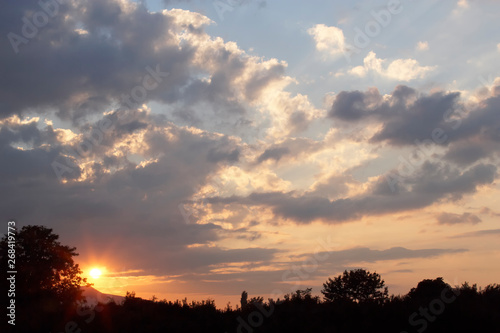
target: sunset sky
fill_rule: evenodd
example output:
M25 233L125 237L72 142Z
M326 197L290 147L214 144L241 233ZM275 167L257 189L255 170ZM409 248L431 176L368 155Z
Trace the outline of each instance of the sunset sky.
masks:
M422 279L440 277L452 285L468 281L483 286L500 280L500 183L500 2L491 0L352 1L252 0L131 1L127 0L44 0L40 1L3 1L0 7L0 209L2 220L16 219L18 227L36 224L51 227L64 244L77 247L77 262L98 291L120 295L134 290L138 297L199 300L211 297L219 307L238 304L242 290L252 296L276 297L310 286L319 295L323 282L347 269L364 268L381 274L392 294L406 293ZM93 279L88 273L94 268L101 269L101 276Z

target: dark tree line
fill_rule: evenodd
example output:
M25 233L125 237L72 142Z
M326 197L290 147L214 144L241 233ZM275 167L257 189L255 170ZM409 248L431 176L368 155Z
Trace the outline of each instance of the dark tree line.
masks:
M406 295L390 296L384 282L379 274L360 269L348 271L323 283L322 298L312 295L312 289L298 290L279 299L268 299L258 296L250 297L246 291L241 294L240 306L234 308L217 309L212 299L196 302L159 300L154 297L150 300L138 299L133 292L128 293L123 304L108 303L91 306L82 303L80 286L87 282L80 277L81 271L73 259L77 249L61 245L52 230L38 226L27 226L17 233L18 280L16 289L17 317L15 329L3 320L0 332L64 332L78 333L177 332L325 332L420 332L500 332L500 285L493 284L479 290L477 286L466 283L452 287L441 278L423 280ZM6 290L7 242L5 236L0 243L1 283L2 290Z

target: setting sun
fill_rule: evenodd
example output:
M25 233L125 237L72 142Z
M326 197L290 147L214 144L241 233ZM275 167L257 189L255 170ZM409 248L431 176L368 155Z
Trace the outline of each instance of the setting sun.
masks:
M89 274L92 278L97 279L102 275L102 271L100 269L96 268L92 269L89 273Z

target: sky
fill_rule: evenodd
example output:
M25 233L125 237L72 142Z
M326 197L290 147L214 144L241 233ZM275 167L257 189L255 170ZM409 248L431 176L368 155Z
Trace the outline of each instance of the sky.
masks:
M381 274L391 294L405 294L421 280L442 277L453 286L467 281L482 286L500 281L500 244L499 240L500 74L500 3L492 0L311 1L217 0L165 1L97 0L45 0L39 1L3 1L0 7L0 210L3 221L14 219L19 227L37 224L52 228L63 244L77 247L77 262L98 291L120 295L129 290L144 298L203 300L210 296L219 307L239 304L240 293L275 298L310 286L318 296L324 282L348 269L363 268ZM104 274L94 279L88 273L98 267Z

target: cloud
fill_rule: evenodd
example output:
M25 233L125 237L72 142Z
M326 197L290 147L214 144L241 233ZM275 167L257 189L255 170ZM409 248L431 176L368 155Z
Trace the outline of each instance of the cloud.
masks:
M331 108L328 113L329 117L335 118L346 121L355 121L375 115L380 112L379 107L382 102L382 97L377 89L373 88L364 93L359 91L341 91L336 95ZM398 86L397 90L402 90L405 88L399 88Z
M128 267L153 268L158 264L153 258L183 249L192 244L206 244L220 238L221 227L211 224L197 225L195 216L189 216L191 224L187 224L179 207L180 203L188 201L211 176L223 167L237 162L240 151L236 142L229 137L186 128L180 128L157 117L141 112L130 118L116 118L113 129L106 133L101 143L82 156L74 155L70 160L67 154L74 154L73 142L63 141L63 133L48 125L41 129L35 126L36 122L20 122L15 117L3 122L0 132L0 158L10 161L1 165L0 208L6 216L14 217L22 224L36 223L48 225L64 235L66 230L77 228L79 233L72 232L68 236L72 243L84 252L89 249L96 248L113 252L116 262L127 263ZM218 262L222 258L230 258L227 253L234 253L234 258L245 258L249 260L263 258L258 250L235 252L211 249L212 257L206 257L205 265ZM51 166L55 160L70 170L61 174L64 182L60 182ZM11 145L17 142L27 143L31 146L22 150ZM170 267L176 267L174 260L184 261L181 257L168 257ZM140 154L141 160L133 162L129 158ZM144 126L127 126L139 120ZM191 251L185 251L185 255L196 255ZM15 190L18 196L7 195ZM112 242L108 242L110 235L115 235ZM134 244L128 244L130 239L134 239ZM146 264L145 258L152 258ZM85 239L90 234L92 239ZM154 252L156 256L147 255Z
M455 163L459 165L469 165L490 155L494 151L496 147L489 147L488 143L472 142L466 142L468 141L457 144L452 144L449 150L445 153L444 158Z
M1 115L24 114L29 110L42 111L48 108L55 108L61 117L76 119L92 113L102 112L110 103L120 101L121 94L128 93L137 85L137 78L148 74L146 67L159 67L161 71L170 72L172 77L163 80L162 85L168 84L172 88L186 83L188 68L193 50L175 48L175 32L181 28L165 15L158 13L150 14L142 7L132 3L115 1L83 1L66 3L59 7L59 13L52 18L46 27L40 28L36 36L25 45L19 45L19 54L15 53L12 46L7 39L2 39L0 58L11 64L0 80L3 104L0 110ZM4 14L10 13L13 18L30 17L30 13L42 10L35 1L22 5L9 3ZM22 33L21 25L16 23L9 26L3 25L2 33L8 34L7 29ZM146 100L162 98L157 90L149 92ZM82 26L87 27L86 33L82 34L77 31ZM142 50L140 52L127 52L132 49Z
M280 142L276 142L270 145L266 146L260 148L265 150L257 157L256 163L260 164L266 161L272 160L276 163L290 163L298 160L299 158L304 157L319 151L325 148L325 146L323 142L313 140L308 138L300 137L294 137L292 138L288 138Z
M479 210L479 214L486 214L492 216L500 216L500 213L498 213L487 207L482 207L480 211Z
M429 50L429 45L427 41L419 41L417 44L416 49L419 51L425 51Z
M426 249L412 250L402 247L395 247L384 250L375 250L364 247L354 248L345 250L324 252L316 255L320 256L329 255L331 259L327 260L331 263L340 264L351 264L365 262L374 263L372 262L395 260L405 259L426 258L449 254L462 253L469 250L463 249Z
M178 9L150 12L142 5L120 0L99 1L85 0L62 4L58 14L26 44L19 45L19 53L15 53L7 38L1 40L0 60L10 65L0 78L0 158L10 160L0 166L0 210L21 224L38 223L50 226L76 246L87 259L94 249L113 254L111 261L133 269L149 270L153 275L167 271L181 274L189 270L208 273L214 265L271 260L276 250L264 248L221 248L212 244L225 237L251 241L262 235L250 227L227 231L215 221L197 224L202 215L182 208L182 204L194 202L207 193L198 193L218 174L235 165L244 168L247 161L248 146L241 141L244 136L258 137L261 129L282 133L303 131L319 113L305 95L293 95L283 90L293 80L285 76L286 62L247 55L236 44L208 35L203 29L213 21L200 14ZM40 10L36 2L24 3L7 3L0 14L0 33L21 32L20 18ZM290 160L305 152L314 140L283 138L280 148ZM252 147L252 159L278 157L271 144L260 142ZM262 173L270 176L263 181L282 181L265 169ZM163 112L152 112L149 106L153 102L160 106ZM272 120L281 119L275 124L266 123L273 112ZM8 196L14 189L18 195Z
M477 224L483 221L477 216L473 214L469 213L457 214L444 212L437 215L436 218L439 224L449 225L464 224Z
M0 78L0 160L9 162L0 164L0 209L6 217L14 217L20 224L46 224L81 252L81 259L104 256L124 270L150 274L163 283L174 274L181 276L174 283L205 280L192 289L209 291L210 280L222 285L218 289L261 285L280 286L282 274L290 265L280 261L289 243L280 243L282 234L270 232L261 224L306 223L317 221L333 224L413 210L456 201L477 192L481 186L490 186L497 177L500 124L498 120L499 89L495 84L465 108L460 93L434 90L428 94L402 84L389 93L372 87L365 91L341 91L335 94L327 116L307 95L285 90L289 85L300 82L287 75L287 62L248 54L235 43L206 33L213 21L202 14L179 9L151 12L144 5L122 0L86 0L65 2L57 14L26 43L19 44L17 54L7 37L0 40L0 62L7 64ZM405 151L416 146L415 140L432 140L434 129L442 129L446 139L433 154L442 160L424 160L401 179L393 193L387 183L395 146ZM404 81L426 78L434 67L423 66L414 59L380 59L371 51L363 65L352 69L352 74ZM335 251L330 266L340 267L350 263L429 257L462 251L447 249L410 250L401 248L381 250L360 248ZM308 30L318 52L331 59L341 56L346 46L342 29L317 24ZM0 13L0 32L5 36L12 32L22 35L23 16L29 19L41 8L36 2L6 2ZM369 175L355 178L355 164L370 169ZM474 215L451 216L450 220L472 223ZM272 267L275 271L247 272Z
M492 229L488 230L481 230L470 232L465 233L454 236L452 238L480 237L491 236L500 235L500 229Z
M390 273L413 273L414 271L410 269L402 269L400 270L394 270L387 272Z
M274 148L269 148L264 151L258 158L258 163L262 163L263 162L271 159L277 161L278 161L285 155L289 154L290 150L286 147L278 147Z
M431 138L432 131L436 128L450 128L455 123L451 116L459 106L459 93L436 92L430 95L419 94L415 89L401 85L396 87L390 95L382 96L376 88L372 88L365 92L355 91L343 91L338 93L328 114L329 117L351 122L370 120L380 123L383 127L371 138L371 142L387 141L394 145L414 145L416 139L420 141Z
M492 94L475 103L464 105L460 97L460 93L454 92L435 91L431 94L424 94L406 86L397 86L392 93L382 96L376 88L371 88L365 92L357 91L342 91L337 94L328 113L328 117L350 123L377 124L381 127L369 140L373 143L385 142L395 146L412 146L417 154L423 155L426 160L439 152L438 147L445 150L443 156L445 160L450 161L462 166L467 166L486 158L495 158L499 156L500 150L500 119L496 112L500 106L500 96L496 92L498 88L494 85L491 90Z
M337 57L345 52L346 45L345 38L343 31L339 28L334 26L327 26L323 24L318 24L313 27L308 29L308 33L313 37L316 43L316 49L332 58L336 58Z
M386 67L385 65L389 60L377 58L375 52L370 51L364 59L364 63L363 66L358 66L349 70L349 73L355 76L364 77L371 72L392 80L403 81L409 81L424 77L436 68L435 66L420 66L419 62L414 59L398 59L391 61Z
M461 172L445 164L425 162L413 175L402 180L397 191L391 191L386 179L382 176L369 186L368 190L358 195L330 200L326 197L313 191L302 194L295 192L277 192L253 193L245 197L238 196L210 198L209 202L216 205L239 204L254 206L261 206L270 208L275 216L294 223L305 224L320 220L326 223L339 223L359 219L365 216L375 216L423 208L440 202L455 201L461 199L464 195L475 193L479 186L492 183L497 175L497 166L480 164Z
M191 273L206 272L215 267L220 269L225 266L251 262L256 264L262 262L268 264L279 251L274 249L256 248L232 249L222 249L217 247L199 246L201 247L186 248L173 252L161 251L154 259L150 260L150 264L149 269L154 268L155 263L162 262L164 267L155 270L157 274L182 274L187 272Z
M7 37L0 41L0 60L10 65L0 78L0 119L14 115L22 116L34 113L56 112L59 118L70 121L76 126L83 125L90 117L109 111L113 105L125 109L137 109L153 101L165 106L165 113L180 125L195 126L202 129L230 134L255 136L267 126L261 126L265 119L247 111L253 107L261 108L264 113L269 111L267 94L280 90L293 80L285 76L286 62L246 55L234 42L225 42L220 38L213 38L203 30L213 22L201 14L179 9L150 12L143 6L133 2L113 0L103 1L86 0L79 2L68 2L60 6L59 13L26 44L19 45L19 54L15 53ZM0 33L6 35L10 32L22 33L22 17L31 17L32 13L41 10L35 1L25 4L7 3L0 17L6 23L0 26ZM291 110L290 120L291 130L304 130L312 118L311 107ZM297 104L294 95L283 94L282 103Z
M291 256L287 262L273 261L274 270L254 270L250 271L232 270L229 266L223 273L217 272L211 272L202 276L204 280L213 282L210 288L215 288L222 293L227 292L239 293L242 288L252 288L256 293L259 289L263 293L268 293L272 290L283 290L284 286L290 287L292 292L297 289L297 282L304 282L300 272L307 272L307 279L312 280L316 278L322 279L336 271L340 272L352 265L404 259L410 259L429 258L463 253L469 251L465 249L423 249L413 250L401 247L395 247L384 250L377 250L364 247L357 247L336 251L328 251L313 253L307 253ZM179 278L184 281L199 281L201 276L188 274ZM316 259L308 260L314 258L322 258L318 267L310 270L309 263L314 263ZM231 287L234 291L223 290ZM409 270L399 270L404 273Z
M349 191L349 185L360 185L350 175L344 174L339 175L333 174L324 181L315 183L312 190L316 195L324 196L330 199L343 197L347 195Z

